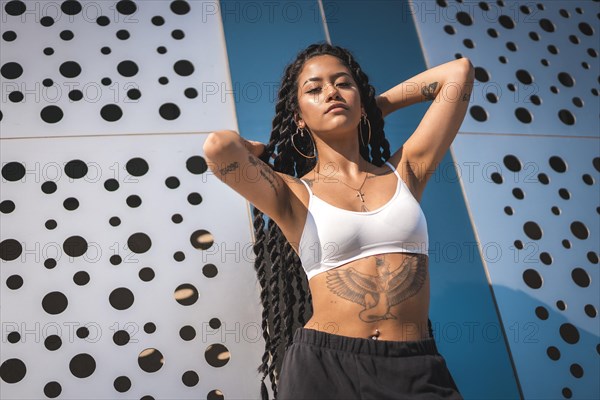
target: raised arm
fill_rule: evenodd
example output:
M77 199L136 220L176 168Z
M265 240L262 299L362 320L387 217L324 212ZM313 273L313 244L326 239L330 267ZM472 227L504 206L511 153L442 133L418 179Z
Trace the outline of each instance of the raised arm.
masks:
M433 174L456 135L465 117L474 81L474 69L469 59L461 58L440 65L427 70L411 78L380 95L376 100L384 116L408 105L427 100L433 100L417 128L398 151L392 157L405 159L410 167L418 191L422 192L429 177Z
M258 142L251 142L244 139L234 131L225 130L211 133L206 139L203 148L209 169L214 173L216 177L236 191L277 223L290 214L290 203L289 188L286 182L286 177L275 171L268 165L256 157L259 150Z

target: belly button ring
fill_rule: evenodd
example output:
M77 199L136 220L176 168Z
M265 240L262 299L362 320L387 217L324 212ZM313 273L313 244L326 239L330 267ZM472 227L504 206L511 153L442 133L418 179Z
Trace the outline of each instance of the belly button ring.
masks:
M377 329L375 329L375 333L371 338L374 340L378 340L378 338L380 334L379 330Z

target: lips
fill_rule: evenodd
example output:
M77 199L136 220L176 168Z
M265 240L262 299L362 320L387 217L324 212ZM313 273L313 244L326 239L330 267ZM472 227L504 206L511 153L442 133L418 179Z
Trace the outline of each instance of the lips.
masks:
M337 104L332 104L327 110L325 113L327 113L334 109L338 109L339 108L347 110L348 109L346 105L342 103L335 103Z

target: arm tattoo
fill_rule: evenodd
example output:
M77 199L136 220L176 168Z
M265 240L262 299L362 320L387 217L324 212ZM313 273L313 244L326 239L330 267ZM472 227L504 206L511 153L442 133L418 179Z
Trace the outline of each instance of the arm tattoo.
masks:
M363 322L373 322L388 319L398 319L389 311L392 307L417 294L423 286L427 277L426 256L408 256L399 267L392 271L389 265L382 256L376 256L376 264L377 276L362 273L351 267L343 270L335 269L326 272L327 288L338 296L358 304L365 308L357 315Z
M262 164L258 158L251 154L250 154L248 158L250 164L254 166L258 169L259 173L270 185L274 191L277 196L279 194L278 189L279 183L276 175L274 171L270 168L266 167Z
M423 88L422 89L422 94L427 100L431 100L435 99L435 92L438 85L438 82L434 82Z
M219 171L221 175L225 175L239 168L239 163L236 161L231 163L225 167L220 169Z

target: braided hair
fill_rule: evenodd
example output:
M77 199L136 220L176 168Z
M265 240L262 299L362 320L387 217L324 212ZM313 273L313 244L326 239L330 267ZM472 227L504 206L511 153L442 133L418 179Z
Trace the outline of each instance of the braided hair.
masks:
M253 225L255 232L255 242L253 248L255 256L255 268L261 289L260 298L262 305L262 335L265 342L265 350L258 371L262 373L261 386L261 397L268 400L268 394L264 380L269 376L274 397L277 396L277 369L280 365L283 354L292 341L295 326L304 325L312 313L311 297L306 278L300 260L276 223L270 218L266 224L264 214L253 206ZM286 67L278 93L270 138L260 159L266 163L273 159L272 169L296 178L302 177L316 166L316 158L306 158L299 154L292 145L291 136L297 129L294 115L299 113L297 93L298 87L298 77L305 63L314 56L327 55L336 56L350 71L358 87L361 100L371 127L371 140L365 145L369 138L359 138L359 152L362 157L377 166L381 166L390 156L390 146L384 134L384 120L375 100L375 89L370 84L367 76L347 49L325 43L310 45L299 53L293 62ZM304 143L294 142L301 152L310 156L314 149L310 139ZM368 126L360 126L359 132L367 132Z

